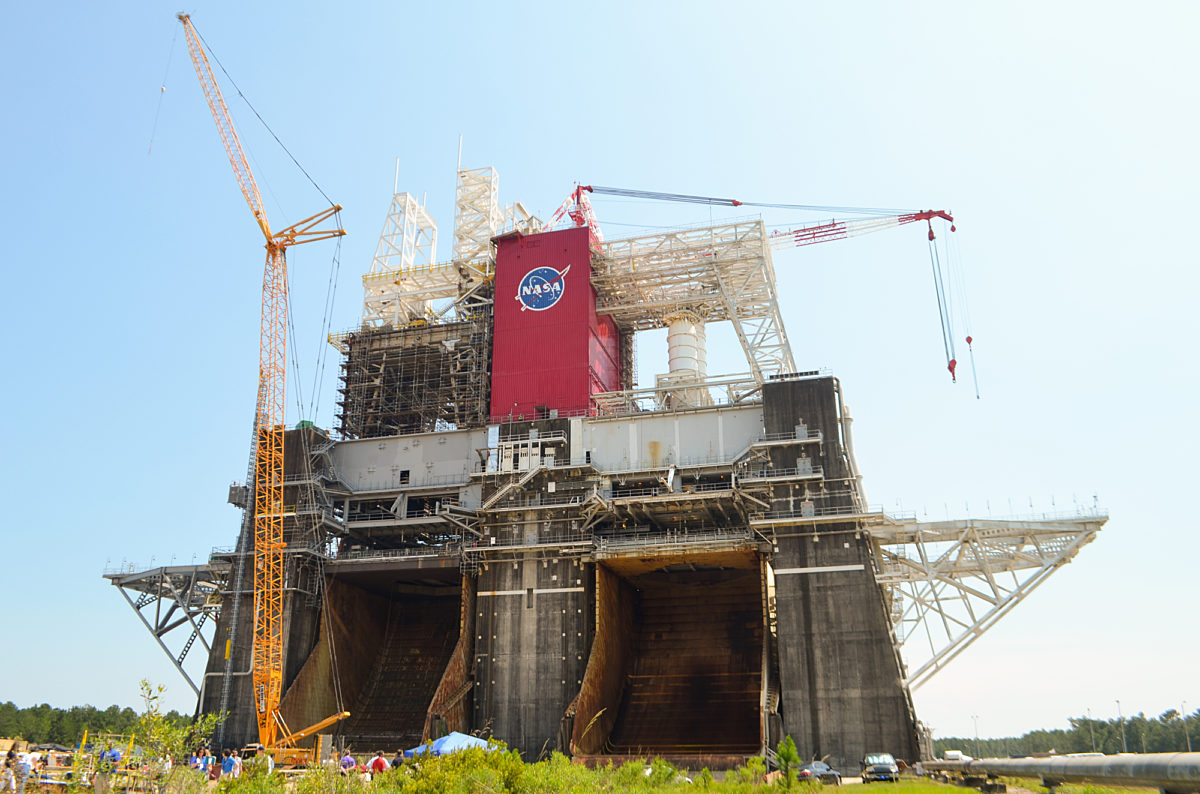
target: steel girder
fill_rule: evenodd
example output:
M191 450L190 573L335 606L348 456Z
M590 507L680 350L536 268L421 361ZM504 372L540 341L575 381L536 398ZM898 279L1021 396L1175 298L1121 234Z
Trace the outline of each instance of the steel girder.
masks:
M605 242L593 263L593 284L597 290L598 313L610 315L620 327L637 331L668 326L670 317L682 311L692 312L705 322L731 321L756 381L760 384L771 376L796 370L778 307L773 266L764 223L757 219Z
M214 632L220 609L221 595L229 574L229 563L211 563L203 565L167 566L138 571L130 567L104 574L119 590L180 673L199 697L200 689L184 669L183 663L195 642L199 641L207 654L211 652L211 639L204 634ZM165 642L169 634L179 649L173 649Z
M1107 520L1106 512L1090 511L1076 514L1048 516L1035 520L964 519L929 523L877 513L863 526L873 538L878 581L889 598L896 644L909 666L917 665L906 677L911 688L918 688L967 647L1055 571L1072 560L1081 547L1092 541Z

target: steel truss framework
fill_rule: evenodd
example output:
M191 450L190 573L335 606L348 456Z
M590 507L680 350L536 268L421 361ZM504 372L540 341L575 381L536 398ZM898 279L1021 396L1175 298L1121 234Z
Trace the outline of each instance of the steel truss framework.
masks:
M730 321L746 356L754 382L760 385L772 376L795 371L796 367L778 307L771 251L772 242L761 219L751 219L598 243L592 267L600 314L609 314L628 336L638 331L667 327L680 312L692 312L701 323ZM394 200L370 272L363 276L364 290L363 327L398 328L424 321L440 322L457 307L459 313L475 314L476 293L489 285L495 266L492 238L508 227L531 233L542 231L542 223L518 204L505 210L498 202L498 176L493 168L458 171L453 258L451 262L435 262L436 228L434 222L410 194L398 194ZM434 301L450 301L449 305L434 312Z
M769 241L762 220L755 219L605 242L600 255L593 262L593 283L597 291L598 313L611 315L618 326L635 331L666 327L671 316L683 311L692 312L705 323L727 321L732 324L757 383L796 369L778 306Z
M220 609L221 595L229 575L229 564L211 563L203 565L167 566L141 571L128 569L106 572L105 576L117 587L180 673L198 696L201 691L182 665L194 644L199 641L207 656L211 651L211 638ZM177 649L168 646L168 636Z
M498 192L498 175L493 167L458 171L457 180L453 259L459 262L479 262L485 264L492 258L491 240L504 226L504 212L499 205Z
M430 298L419 291L405 288L404 283L411 273L431 270L437 261L437 225L423 206L410 193L398 193L394 195L369 272L363 275L364 301L362 322L364 327L395 327L425 315ZM448 278L452 284L457 277L451 272Z
M754 511L766 503L753 496L765 483L750 470L743 470L734 483L692 494L677 494L662 488L621 493L589 489L547 500L530 483L551 470L540 467L498 476L509 481L495 489L479 512L445 507L429 520L459 537L427 554L459 556L461 570L474 571L487 560L520 559L543 552L556 557L566 553L597 555L618 539L624 553L642 553L667 543L673 548L716 543L723 548L736 541L771 541L773 534L817 529L818 525L855 521L872 537L877 578L890 608L894 645L909 669L906 680L912 690L922 686L1094 538L1108 518L1100 511L1022 520L968 519L928 523L848 506L784 515ZM216 554L209 565L165 567L136 572L130 569L105 574L121 591L189 685L199 691L181 664L197 639L208 652L211 644L201 630L215 622L230 569L228 559ZM493 522L495 531L508 525L507 513L537 511L538 522L563 528L533 542L513 536L509 545L479 548L475 543L463 543L454 526L477 538L481 523ZM615 521L619 525L641 525L641 533L610 537L611 532L596 533L599 525ZM822 478L820 470L810 472L772 471L770 481ZM678 533L671 529L683 511L689 516L690 532ZM739 466L731 460L699 467L714 472ZM172 650L165 638L183 638L181 650ZM586 478L597 473L587 466L578 473ZM653 478L654 469L644 469L642 475ZM392 549L377 554L402 554Z
M409 193L395 195L370 271L364 275L363 328L401 328L424 324L477 318L481 306L490 303L489 290L495 267L493 238L507 228L532 233L542 230L542 223L519 203L501 208L498 197L498 175L493 168L459 170L456 193L453 260L439 263L436 258L437 235L435 222ZM434 303L446 301L439 309Z
M867 525L876 546L879 582L890 595L895 641L911 668L907 679L912 688L920 687L1058 569L1072 560L1081 547L1092 541L1107 520L1107 513L1095 511L1076 514L1051 516L1038 520L967 519L925 523L878 514Z

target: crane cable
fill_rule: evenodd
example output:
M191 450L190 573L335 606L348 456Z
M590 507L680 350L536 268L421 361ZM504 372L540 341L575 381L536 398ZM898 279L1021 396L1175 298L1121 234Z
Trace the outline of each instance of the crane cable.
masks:
M165 95L167 78L169 74L171 61L178 33L178 28L175 28L175 32L169 49L167 61L162 82L160 85L160 92L147 153L148 157L151 154L163 101Z
M604 195L611 195L637 199L667 201L715 206L737 206L828 212L839 212L864 215L896 215L914 212L914 210L887 208L874 208L754 202L746 202L735 199L609 187L595 186L581 186L582 190Z
M928 243L933 277L945 352L947 359L947 368L952 376L952 381L956 382L956 372L957 362L955 352L949 302L943 270L936 243L936 238L930 222L928 236Z
M327 287L320 339L318 343L320 351L314 373L314 378L312 390L312 417L315 422L320 405L319 383L323 381L323 377L328 357L328 337L332 327L334 305L336 300L338 278L340 274L340 258L342 242L342 238L338 236L331 266ZM338 226L342 227L339 221Z
M956 299L959 303L962 327L965 332L965 340L968 347L972 373L973 383L976 398L980 399L978 380L973 347L973 337L969 306L968 294L959 239L956 235L948 239L946 245L946 253L947 261L952 263L953 275L956 277L952 285L957 288L956 293Z
M257 111L225 68L213 50L193 23L192 28L206 49L216 62L237 93L291 160L331 206L335 204L304 168Z
M794 210L849 213L870 216L887 216L917 214L915 210L754 202L744 202L736 199L589 185L580 185L576 190L576 196L585 191L603 195L619 196L624 198L735 207L742 206ZM925 217L929 226L928 236L932 271L947 364L953 382L957 382L956 373L957 362L953 331L953 291L956 286L962 300L963 313L966 309L965 286L960 278L956 280L949 276L954 264L947 242L945 270L937 249L935 234L932 228L932 218ZM964 324L967 328L966 342L970 353L972 372L977 400L979 395L973 348L968 319L964 316ZM950 232L956 231L955 225L951 225Z

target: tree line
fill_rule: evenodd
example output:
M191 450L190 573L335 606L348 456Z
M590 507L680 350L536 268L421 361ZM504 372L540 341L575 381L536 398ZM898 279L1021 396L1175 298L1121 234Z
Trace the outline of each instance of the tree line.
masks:
M1084 716L1069 719L1069 729L1035 730L1018 737L992 738L954 737L934 739L935 753L941 758L945 750L959 750L976 758L1018 756L1055 751L1061 754L1096 752L1111 754L1127 751L1133 753L1179 752L1188 750L1189 739L1193 749L1200 751L1200 709L1185 716L1171 708L1157 717L1148 718L1142 713L1121 719L1097 720Z
M34 744L55 743L70 747L78 743L86 729L90 734L105 733L130 735L137 732L140 715L129 707L122 708L114 705L102 710L90 705L62 709L43 704L21 709L10 701L0 705L0 737L21 738ZM192 718L171 710L163 717L169 722L178 725L191 724Z

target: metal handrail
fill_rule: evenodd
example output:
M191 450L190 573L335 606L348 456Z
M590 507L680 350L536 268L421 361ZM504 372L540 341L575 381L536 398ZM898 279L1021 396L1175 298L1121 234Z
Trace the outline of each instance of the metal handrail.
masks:
M798 435L796 431L783 432L779 433L763 433L758 436L757 442L785 441L790 440L805 441L814 440L819 441L823 439L823 433L819 430L810 430L803 436Z
M700 532L684 531L670 531L663 533L624 533L597 535L595 541L598 550L612 547L683 545L717 542L726 542L732 540L750 540L753 536L753 530L738 528L736 529L718 529Z
M813 466L804 469L796 468L779 468L750 471L738 476L738 481L749 481L789 477L806 477L823 478L823 467Z
M347 550L338 555L335 560L383 559L444 556L460 554L461 545L461 536L454 536L454 539L443 546L432 546L421 549L408 548Z
M533 438L528 436L504 439L499 439L499 444L504 445L515 445L527 443L538 443L546 441L566 440L567 436L566 431L557 430L552 431L539 431L537 437Z

